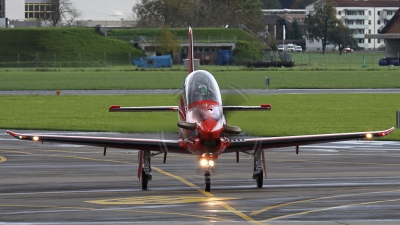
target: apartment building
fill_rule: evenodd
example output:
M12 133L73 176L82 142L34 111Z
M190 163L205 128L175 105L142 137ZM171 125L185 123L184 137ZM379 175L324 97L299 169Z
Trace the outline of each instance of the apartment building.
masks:
M366 50L383 50L385 46L384 39L376 39L366 38L364 34L378 34L393 16L400 7L400 0L334 0L337 4L336 9L337 12L336 17L344 22L344 24L349 27L355 39L357 39L359 47ZM317 51L323 48L320 41L306 40L306 48L310 51ZM314 4L311 4L306 7L306 14L309 14L313 15L314 11ZM333 45L327 45L327 51L332 50Z

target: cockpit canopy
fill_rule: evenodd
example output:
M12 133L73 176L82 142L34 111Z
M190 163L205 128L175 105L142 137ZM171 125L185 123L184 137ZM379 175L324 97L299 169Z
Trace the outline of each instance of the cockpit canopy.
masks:
M208 100L215 101L222 104L221 96L220 92L219 87L215 79L209 72L202 70L197 70L188 75L188 77L186 78L184 86L187 104L191 104L192 102L204 100Z

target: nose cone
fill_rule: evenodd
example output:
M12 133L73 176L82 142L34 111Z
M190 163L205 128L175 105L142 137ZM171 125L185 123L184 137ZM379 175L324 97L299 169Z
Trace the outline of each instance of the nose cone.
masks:
M219 122L212 118L207 118L209 119L206 119L199 124L199 132L201 139L206 140L212 140L219 139L219 138L221 135L223 128L223 124Z

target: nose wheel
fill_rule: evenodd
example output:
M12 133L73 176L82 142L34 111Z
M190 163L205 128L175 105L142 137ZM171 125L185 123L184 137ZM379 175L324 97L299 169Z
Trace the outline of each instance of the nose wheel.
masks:
M208 167L205 173L205 190L206 192L210 192L211 184L211 173Z

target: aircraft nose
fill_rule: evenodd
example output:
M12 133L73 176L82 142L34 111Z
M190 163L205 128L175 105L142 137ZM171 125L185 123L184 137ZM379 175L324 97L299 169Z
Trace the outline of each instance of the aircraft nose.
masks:
M204 140L214 140L219 138L221 134L223 127L221 123L212 118L207 118L209 119L206 119L199 124L199 131L200 137Z

